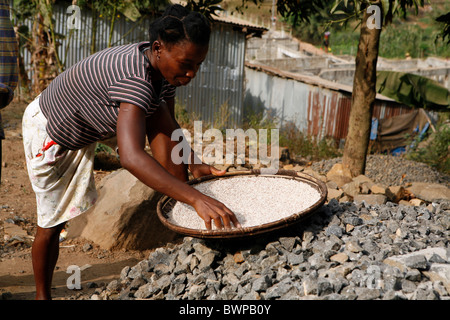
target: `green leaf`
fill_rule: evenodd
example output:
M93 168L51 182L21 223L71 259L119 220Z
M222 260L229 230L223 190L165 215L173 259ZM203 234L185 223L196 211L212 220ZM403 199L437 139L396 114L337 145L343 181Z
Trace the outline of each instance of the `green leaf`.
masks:
M335 4L331 10L330 9L330 13L332 13L333 15L334 12L342 1L343 0L336 0Z
M132 21L134 22L138 21L136 20L141 17L141 15L139 11L133 3L134 2L128 1L127 0L124 4L124 7L119 10L123 15Z
M332 13L335 15L341 14L348 15L347 13L342 10L338 10Z
M382 3L381 10L381 11L383 15L383 21L384 21L387 14L389 10L390 2L389 0L382 0L381 3Z

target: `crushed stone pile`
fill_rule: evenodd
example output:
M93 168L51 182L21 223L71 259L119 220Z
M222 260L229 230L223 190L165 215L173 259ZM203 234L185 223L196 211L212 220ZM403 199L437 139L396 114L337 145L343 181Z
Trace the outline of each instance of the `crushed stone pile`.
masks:
M236 242L229 240L215 241L185 237L182 243L169 245L156 250L146 259L133 266L124 267L119 278L100 288L92 296L83 298L95 300L109 299L114 300L142 299L229 300L266 300L279 299L286 300L319 299L370 300L374 299L393 300L450 300L450 284L448 276L450 269L449 231L450 227L450 202L445 201L424 206L405 206L389 202L384 205L371 205L339 202L333 199L321 208L317 214L297 225L278 233Z
M380 183L389 186L402 185L404 186L413 182L422 182L442 184L450 188L450 176L443 174L423 163L418 162L406 159L403 157L388 155L376 155L368 155L366 162L366 170L365 175L376 183ZM336 158L332 159L324 160L314 162L311 166L312 169L322 174L328 173L334 164L342 162L342 158Z

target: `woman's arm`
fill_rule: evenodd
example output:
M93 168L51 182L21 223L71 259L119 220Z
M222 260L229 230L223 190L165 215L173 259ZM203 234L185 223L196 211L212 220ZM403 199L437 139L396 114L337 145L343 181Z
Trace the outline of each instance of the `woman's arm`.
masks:
M231 228L231 222L236 227L241 227L235 216L224 204L201 193L171 174L157 161L145 151L146 121L144 111L132 104L126 103L121 103L119 113L117 124L117 135L118 145L120 152L121 165L146 185L177 200L188 204L195 208L198 214L205 222L207 229L211 229L213 219L217 228Z

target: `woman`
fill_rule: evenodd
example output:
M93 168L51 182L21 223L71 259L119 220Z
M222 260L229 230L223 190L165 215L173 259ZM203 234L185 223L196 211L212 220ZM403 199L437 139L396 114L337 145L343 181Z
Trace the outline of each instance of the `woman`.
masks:
M32 258L35 277L37 299L50 299L50 286L59 251L59 234L66 221L84 212L96 202L96 194L92 171L95 142L116 135L121 164L147 186L194 207L208 229L212 227L212 219L217 228L241 227L235 216L224 204L202 194L184 182L188 181L187 168L196 177L211 174L221 175L225 173L205 164L174 164L171 159L171 150L179 142L170 140L172 132L179 127L174 117L174 96L176 87L188 84L195 75L207 53L211 27L203 15L174 4L150 26L150 41L106 49L81 61L58 76L40 96L28 106L23 119L23 135L29 175L37 198L38 218L38 227L32 250ZM144 150L146 136L152 151L152 157Z

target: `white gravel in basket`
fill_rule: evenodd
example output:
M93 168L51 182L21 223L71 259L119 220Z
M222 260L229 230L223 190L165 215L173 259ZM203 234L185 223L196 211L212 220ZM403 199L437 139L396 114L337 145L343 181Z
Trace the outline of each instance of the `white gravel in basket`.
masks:
M199 191L225 204L236 216L243 227L252 227L276 221L292 215L310 207L320 200L320 193L310 185L304 182L292 179L256 176L249 177L237 177L222 179L200 183L193 186ZM168 221L179 226L192 229L202 230L206 229L204 222L198 215L193 207L181 202L177 202L172 210L167 215Z

